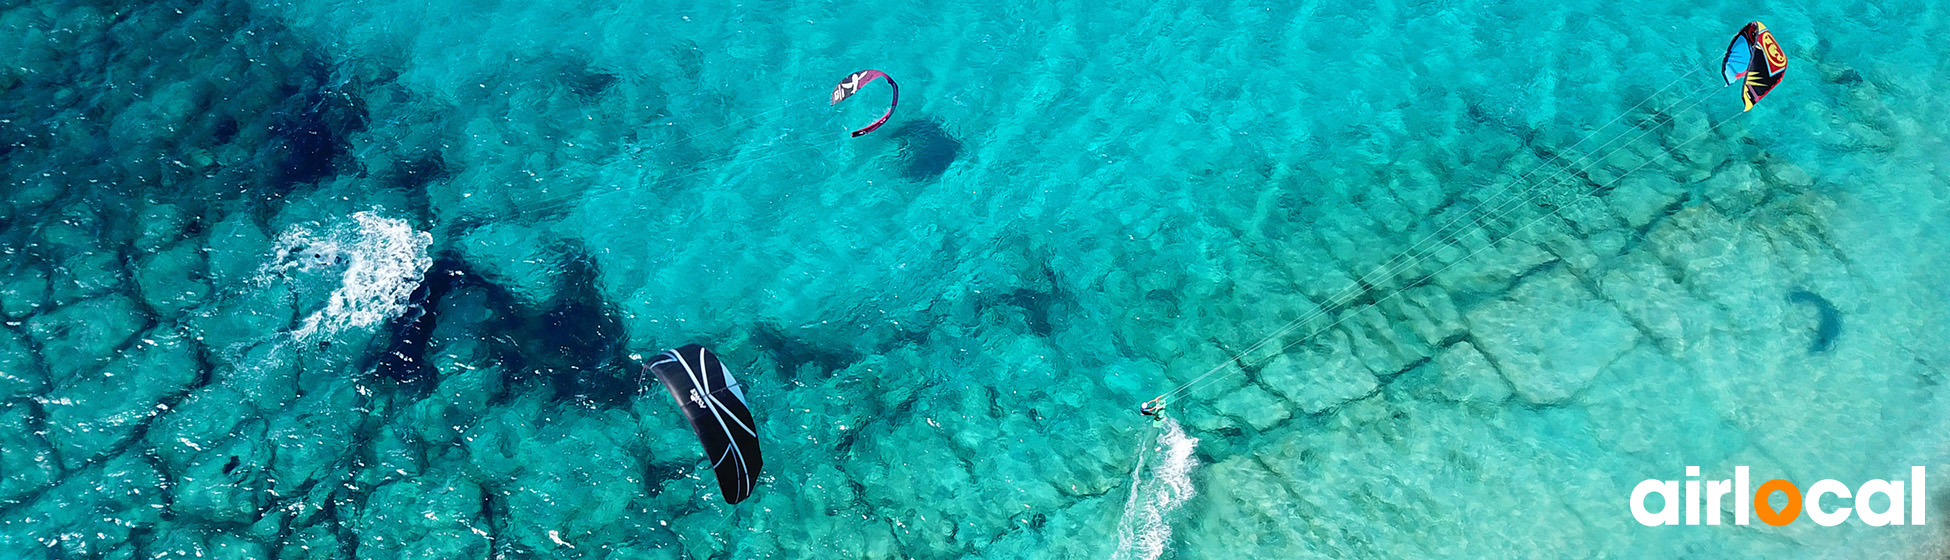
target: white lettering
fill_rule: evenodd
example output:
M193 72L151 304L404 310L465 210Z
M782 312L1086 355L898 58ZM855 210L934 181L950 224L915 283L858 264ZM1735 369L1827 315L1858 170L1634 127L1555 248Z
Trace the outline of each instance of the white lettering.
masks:
M1904 525L1903 482L1892 482L1880 479L1867 481L1857 490L1855 498L1855 510L1858 517L1868 526ZM1888 507L1882 512L1873 510L1871 497L1879 494L1885 496L1889 503Z
M1708 525L1720 525L1723 497L1732 491L1732 485L1733 481L1729 480L1706 481L1706 497L1707 501Z
M1685 484L1687 507L1685 517L1687 525L1698 525L1700 509L1700 482L1696 480L1687 480ZM1688 466L1686 470L1687 476L1696 478L1701 474L1698 466Z
M1911 497L1910 504L1911 508L1910 523L1914 525L1924 525L1924 514L1926 510L1925 499L1927 495L1925 491L1925 468L1921 466L1913 466L1911 473Z
M1677 481L1664 481L1648 479L1638 484L1634 489L1631 501L1632 512L1636 520L1646 526L1677 525L1679 521L1679 486ZM1645 508L1646 495L1657 493L1663 497L1664 503L1661 511L1655 514Z
M1909 479L1871 479L1854 488L1840 480L1824 479L1804 488L1794 488L1792 484L1772 488L1759 507L1781 503L1780 496L1800 491L1799 512L1782 512L1770 522L1791 522L1802 514L1820 526L1834 527L1846 523L1852 515L1870 527L1923 525L1927 509L1926 470L1925 466L1911 466ZM1686 466L1684 480L1643 480L1634 487L1630 500L1630 507L1635 520L1648 527L1682 525L1689 525L1721 525L1724 517L1731 514L1734 525L1750 526L1756 507L1749 466L1735 466L1731 479L1705 479L1700 466ZM1662 502L1658 511L1648 509L1647 499L1657 493ZM1823 499L1831 496L1841 502L1824 504ZM1771 510L1761 510L1762 514L1775 515Z
M1752 492L1749 485L1749 471L1747 466L1737 466L1735 470L1735 524L1743 526L1750 524Z
M1847 520L1851 512L1851 508L1838 508L1831 512L1822 511L1820 504L1823 496L1827 494L1833 494L1840 498L1848 499L1851 495L1847 486L1839 481L1831 479L1825 479L1815 483L1809 487L1804 501L1807 517L1822 526L1835 526Z

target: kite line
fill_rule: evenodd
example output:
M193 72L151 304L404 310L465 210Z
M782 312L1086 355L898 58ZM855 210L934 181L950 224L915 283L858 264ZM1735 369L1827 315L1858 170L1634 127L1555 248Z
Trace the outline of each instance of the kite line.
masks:
M699 168L689 172L658 177L633 185L615 185L609 188L592 189L528 205L510 214L518 216L557 212L610 195L629 191L633 188L667 185L709 174L732 171L718 164L730 162L754 165L786 157L831 148L830 138L822 134L809 134L792 140L781 135L763 143L740 143L729 153L692 162L686 165ZM899 88L891 76L878 70L864 70L850 74L837 85L829 99L829 105L835 105L858 92L875 80L885 80L893 97L885 112L876 120L864 127L850 132L850 137L858 137L874 131L889 122L898 104ZM803 107L814 100L809 98L797 98L768 110L731 121L721 125L652 144L628 148L631 155L655 151L729 129L744 123L776 116L791 109ZM786 143L783 149L755 156L750 153L753 149L772 147L781 141ZM949 98L976 87L949 91Z
M1171 397L1191 392L1215 382L1244 372L1244 368L1222 375L1217 375L1229 367L1237 365L1244 356L1263 347L1268 343L1307 322L1324 315L1329 311L1346 305L1367 292L1358 285L1344 292L1332 306L1325 306L1294 321L1277 333L1263 338L1259 342L1196 378L1158 396L1140 407L1159 408ZM1412 283L1418 285L1522 232L1562 211L1564 207L1557 207L1536 218ZM1285 344L1276 349L1276 353L1283 353L1286 349L1331 330L1357 313L1345 313L1332 322L1308 335ZM1585 192L1584 197L1600 192L1642 168L1658 160L1658 158L1648 158L1643 162L1609 181ZM1670 150L1676 150L1695 141L1740 115L1735 115L1715 123L1700 133L1673 146ZM1391 300L1407 290L1403 288L1394 290L1364 307L1376 306ZM1425 254L1380 280L1385 282L1425 259L1430 254ZM1437 250L1454 246L1459 239L1445 243L1435 249Z
M1242 360L1312 321L1337 310L1343 311L1359 297L1371 294L1439 252L1461 243L1469 228L1497 220L1551 193L1559 178L1569 171L1574 176L1585 175L1612 155L1637 144L1638 140L1708 99L1699 92L1717 89L1703 85L1655 112L1649 126L1609 151L1604 150L1631 133L1626 131L1536 183L1525 182L1530 177L1637 110L1647 102L1698 72L1698 68L1681 76L1562 151L1556 153L1455 218L1438 227L1420 241L1372 271L1354 279L1354 284L1313 311L1305 313L1196 377L1139 405L1140 413L1156 417L1170 399L1246 371ZM1726 86L1741 82L1745 113L1778 84L1788 61L1771 34L1761 22L1750 22L1735 36L1721 65ZM1565 206L1559 206L1454 261L1363 306L1368 308L1390 300L1409 288L1423 284L1451 268L1561 212ZM1584 193L1584 198L1603 191L1660 158L1655 156ZM1346 313L1327 325L1278 348L1276 354L1333 329L1356 313ZM1737 115L1716 122L1700 133L1666 149L1662 156L1671 157L1675 151L1718 129ZM1492 202L1521 185L1541 187L1538 192L1514 201ZM1443 232L1473 212L1477 217L1455 231ZM1420 248L1431 240L1444 240L1425 252ZM1693 102L1675 112L1671 109L1689 100ZM1375 281L1368 280L1377 273L1383 273ZM1489 212L1475 212L1489 206ZM1590 154L1604 151L1594 159ZM1407 258L1401 267L1393 266Z

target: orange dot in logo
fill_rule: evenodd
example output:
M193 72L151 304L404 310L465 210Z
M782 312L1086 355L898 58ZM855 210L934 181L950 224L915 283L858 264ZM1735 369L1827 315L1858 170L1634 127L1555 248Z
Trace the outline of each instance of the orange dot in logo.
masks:
M1773 526L1784 526L1798 519L1802 509L1802 495L1798 487L1786 480L1774 479L1761 484L1755 494L1753 503L1755 514L1764 522ZM1775 509L1770 507L1768 499L1775 492L1785 493L1788 499L1785 507Z

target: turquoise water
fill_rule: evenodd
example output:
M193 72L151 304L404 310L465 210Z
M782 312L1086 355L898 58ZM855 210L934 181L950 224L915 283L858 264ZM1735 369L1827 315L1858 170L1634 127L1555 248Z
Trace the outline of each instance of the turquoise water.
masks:
M1950 147L1938 131L1950 108L1935 92L1949 75L1944 7L1933 2L1667 3L1586 2L880 4L538 2L199 3L0 2L0 199L0 558L775 558L1824 557L1943 556L1950 494L1933 490L1928 526L1640 527L1627 506L1634 484L1700 466L1714 479L1743 464L1765 480L1904 478L1913 464L1949 477L1950 306ZM750 501L725 506L680 413L660 391L639 392L633 357L692 342L710 345L744 381L765 442L766 474ZM1754 18L1769 24L1793 61L1786 82L1750 114L1714 74L1728 38ZM885 106L881 88L828 108L833 82L869 66L901 81L901 109L881 132L846 138ZM1134 405L1197 379L1154 427Z

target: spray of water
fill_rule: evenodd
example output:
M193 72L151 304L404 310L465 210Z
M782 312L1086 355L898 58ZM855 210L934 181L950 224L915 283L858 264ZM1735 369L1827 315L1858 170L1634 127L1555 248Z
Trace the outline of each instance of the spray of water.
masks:
M1168 418L1162 421L1163 429L1147 453L1142 453L1132 476L1131 492L1118 528L1119 544L1112 560L1156 560L1164 553L1170 541L1171 529L1166 517L1195 495L1190 476L1197 464L1193 452L1198 440L1188 436L1175 421Z
M367 211L353 214L352 221L323 228L295 226L281 233L274 244L275 256L262 272L278 275L295 273L316 274L337 274L338 283L323 307L305 317L290 334L298 341L378 324L404 312L412 293L433 262L428 253L432 240L431 234L415 230L409 223Z

